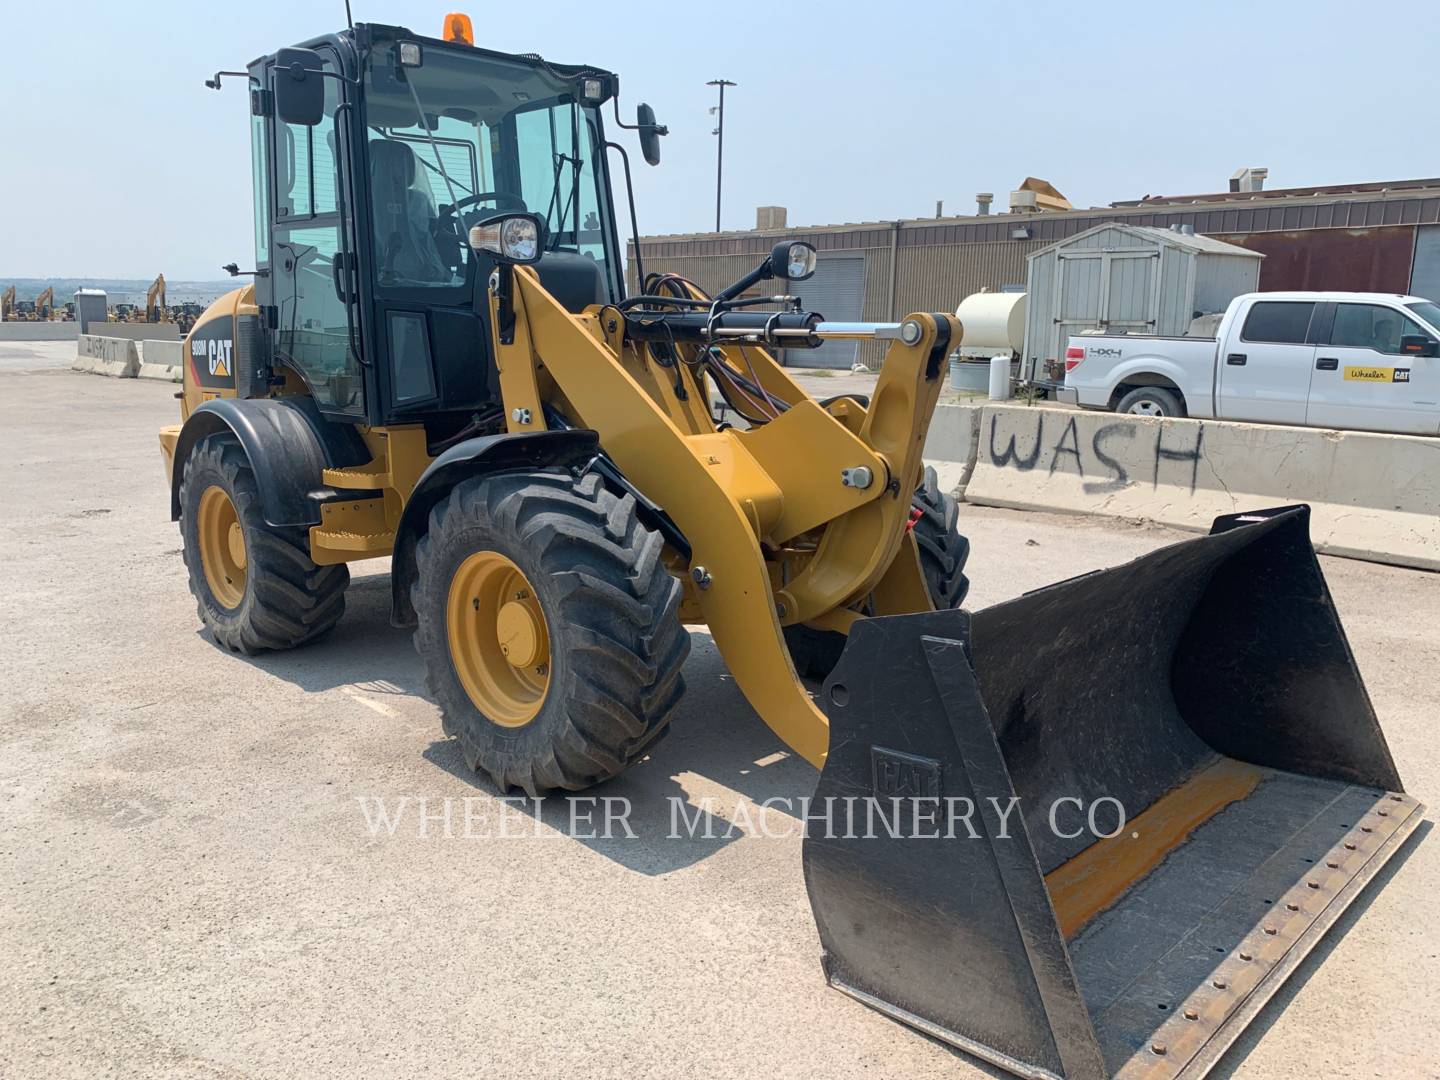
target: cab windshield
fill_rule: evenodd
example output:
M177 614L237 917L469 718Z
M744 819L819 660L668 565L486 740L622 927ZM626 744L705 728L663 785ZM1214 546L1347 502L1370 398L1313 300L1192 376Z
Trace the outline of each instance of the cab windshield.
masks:
M501 211L530 211L546 223L546 250L579 253L596 261L611 293L618 296L618 267L599 157L603 151L597 110L576 104L573 84L534 65L473 52L423 45L420 66L400 66L398 42L379 43L367 61L365 110L377 283L382 289L459 288L468 285L475 257L465 240L470 226Z

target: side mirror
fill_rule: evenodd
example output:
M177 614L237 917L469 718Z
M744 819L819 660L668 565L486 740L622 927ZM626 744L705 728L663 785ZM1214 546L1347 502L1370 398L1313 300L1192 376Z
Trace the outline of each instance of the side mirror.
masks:
M287 48L278 51L274 72L274 91L276 115L285 123L306 126L312 126L320 122L324 114L325 94L322 71L324 62L314 50Z
M817 252L809 243L800 242L782 241L773 247L768 263L771 274L775 277L789 281L804 281L815 273L817 261Z
M1400 348L1401 353L1408 356L1429 357L1440 356L1440 343L1426 335L1418 334L1406 334L1401 337Z
M512 265L527 265L539 261L542 251L543 223L538 215L531 213L507 213L488 217L470 229L468 235L470 248L490 256L500 263Z
M660 161L660 150L659 137L668 133L668 127L657 124L654 109L647 104L641 102L637 107L637 125L643 158L648 164L655 167Z

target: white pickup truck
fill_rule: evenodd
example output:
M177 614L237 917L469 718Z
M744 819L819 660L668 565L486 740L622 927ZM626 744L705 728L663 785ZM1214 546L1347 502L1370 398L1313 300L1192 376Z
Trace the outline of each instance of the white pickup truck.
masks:
M1068 339L1065 380L1057 395L1060 400L1085 407L1159 416L1185 416L1432 435L1440 434L1440 305L1414 296L1344 292L1247 293L1232 300L1213 338L1083 334Z

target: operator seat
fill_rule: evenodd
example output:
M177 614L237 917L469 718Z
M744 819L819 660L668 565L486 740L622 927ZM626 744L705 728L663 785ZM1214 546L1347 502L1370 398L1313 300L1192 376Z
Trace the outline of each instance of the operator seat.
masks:
M449 285L453 280L451 272L442 262L436 249L437 210L429 191L416 185L417 173L415 157L410 147L401 142L380 138L369 141L374 232L381 280L400 284Z

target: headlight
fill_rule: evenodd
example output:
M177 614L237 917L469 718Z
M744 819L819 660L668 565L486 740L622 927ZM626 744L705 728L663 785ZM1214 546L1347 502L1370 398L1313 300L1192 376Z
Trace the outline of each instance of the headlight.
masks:
M815 249L807 243L783 241L773 247L769 262L770 275L789 281L803 281L815 273L817 256Z
M816 268L817 256L816 249L805 243L794 243L789 246L786 277L790 280L804 280L813 274Z
M506 258L516 262L528 262L537 258L539 247L539 230L536 221L529 217L513 217L502 222L500 229L500 241L502 253Z
M534 214L510 214L493 217L469 229L469 242L472 249L489 254L506 263L525 264L537 261L541 253L541 228L539 220Z

